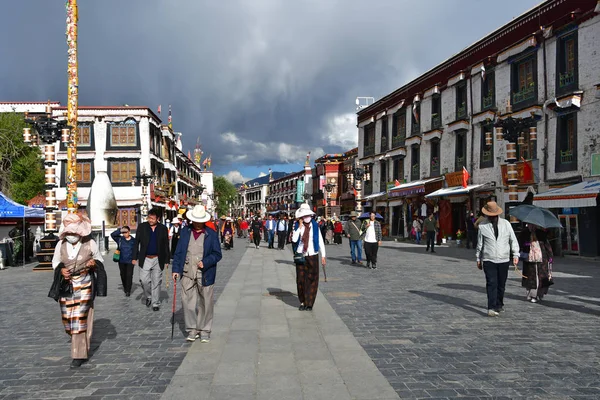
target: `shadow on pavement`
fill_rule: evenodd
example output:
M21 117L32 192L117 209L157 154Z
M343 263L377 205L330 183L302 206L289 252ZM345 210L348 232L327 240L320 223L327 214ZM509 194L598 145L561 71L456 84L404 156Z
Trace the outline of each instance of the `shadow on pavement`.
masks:
M295 307L299 306L299 303L296 294L288 291L285 291L279 288L266 288L270 296L273 296L288 305Z
M117 332L115 326L112 324L110 319L104 319L99 319L94 321L92 339L90 345L90 351L92 355L98 350L103 342L108 339L112 340L113 339L117 338Z
M600 316L600 311L592 310L580 305L578 305L546 300L546 296L545 299L537 304L542 306L581 313L588 314L596 316ZM438 284L437 286L449 289L470 291L474 291L480 293L486 289L483 287L467 284L457 284L449 283L447 284ZM506 298L527 302L525 295L519 296L509 293L505 293ZM570 298L573 300L585 302L590 301L576 298ZM551 297L552 293L550 290L549 294ZM592 302L590 303L594 304L596 303Z
M351 256L345 257L329 257L328 255L327 260L332 260L339 261L339 264L359 268L366 268L366 261L362 260L362 264L355 263L357 264L352 264L350 257Z
M276 260L274 261L278 264L283 264L293 266L295 266L295 263L293 261L287 260Z
M481 310L481 305L476 305L468 301L461 298L445 295L443 294L409 290L409 293L416 294L433 300L460 307L468 311L476 314L481 316L485 316L487 314Z

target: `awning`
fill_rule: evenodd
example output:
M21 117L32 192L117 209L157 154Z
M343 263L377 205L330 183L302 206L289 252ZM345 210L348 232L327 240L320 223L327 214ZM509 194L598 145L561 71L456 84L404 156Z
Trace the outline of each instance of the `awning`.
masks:
M384 196L387 192L383 191L385 192L381 192L369 195L362 198L362 200L367 201L367 200L371 200Z
M477 184L475 185L469 185L465 188L462 186L457 186L445 188L440 189L432 193L424 196L428 198L435 197L451 196L456 195L464 195L469 193L470 191L478 188L484 186L484 184Z
M597 205L597 197L600 192L600 179L599 181L583 182L567 187L555 189L539 194L534 197L534 205L546 208L560 208L583 207L593 207Z
M443 180L445 178L443 177L434 178L425 180L414 181L402 184L393 188L388 191L388 197L399 197L413 194L424 193L426 184L434 182Z

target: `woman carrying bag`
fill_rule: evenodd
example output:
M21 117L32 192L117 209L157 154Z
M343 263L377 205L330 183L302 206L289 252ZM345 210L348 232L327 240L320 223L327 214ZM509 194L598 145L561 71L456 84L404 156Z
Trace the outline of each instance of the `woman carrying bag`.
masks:
M124 226L111 233L112 239L117 243L118 248L112 260L119 263L120 274L124 292L126 297L129 297L131 292L134 268L132 261L133 253L135 245L135 241L131 236L130 229L128 226ZM117 251L119 255L117 257Z

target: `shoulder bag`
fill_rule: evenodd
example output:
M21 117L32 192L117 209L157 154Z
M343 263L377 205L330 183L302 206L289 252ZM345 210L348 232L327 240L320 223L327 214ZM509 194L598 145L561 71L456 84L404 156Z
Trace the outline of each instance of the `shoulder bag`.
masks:
M122 239L120 239L118 243L117 242L118 246L113 255L113 261L115 262L119 262L120 258L120 243Z

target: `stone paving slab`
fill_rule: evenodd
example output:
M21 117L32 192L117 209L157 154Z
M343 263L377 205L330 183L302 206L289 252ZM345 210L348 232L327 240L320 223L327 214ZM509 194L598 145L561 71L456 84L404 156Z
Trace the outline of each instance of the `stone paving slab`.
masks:
M300 312L296 294L295 271L290 252L249 247L215 307L215 320L210 344L195 342L176 373L172 383L163 395L162 399L198 398L205 399L297 399L301 400L398 399L397 394L323 296L319 293L317 303L312 312ZM197 382L198 371L202 373L203 381Z
M108 296L96 299L94 333L92 340L93 355L88 363L77 370L70 370L70 344L62 326L58 304L47 296L53 276L51 272L34 272L29 268L9 268L0 272L0 399L158 399L168 386L190 347L183 340L182 326L176 326L176 340L170 341L172 284L167 291L163 282L162 305L160 312L154 312L143 304L137 267L134 276L134 287L131 297L125 298L121 288L118 266L112 262L112 253L105 256L108 279ZM224 251L223 261L219 263L214 297L218 298L245 251L245 242L237 242L234 250ZM179 309L176 320L183 321Z
M505 301L506 312L498 318L486 317L485 275L475 267L473 250L445 247L436 248L436 254L425 252L424 246L385 241L379 251L378 270L370 270L350 263L349 243L345 239L342 246L327 246L329 262L327 267L329 282L319 286L330 304L402 399L461 398L491 399L600 399L600 271L597 262L572 258L557 258L554 266L555 284L543 302L535 305L525 301L524 290L516 273L510 272Z

